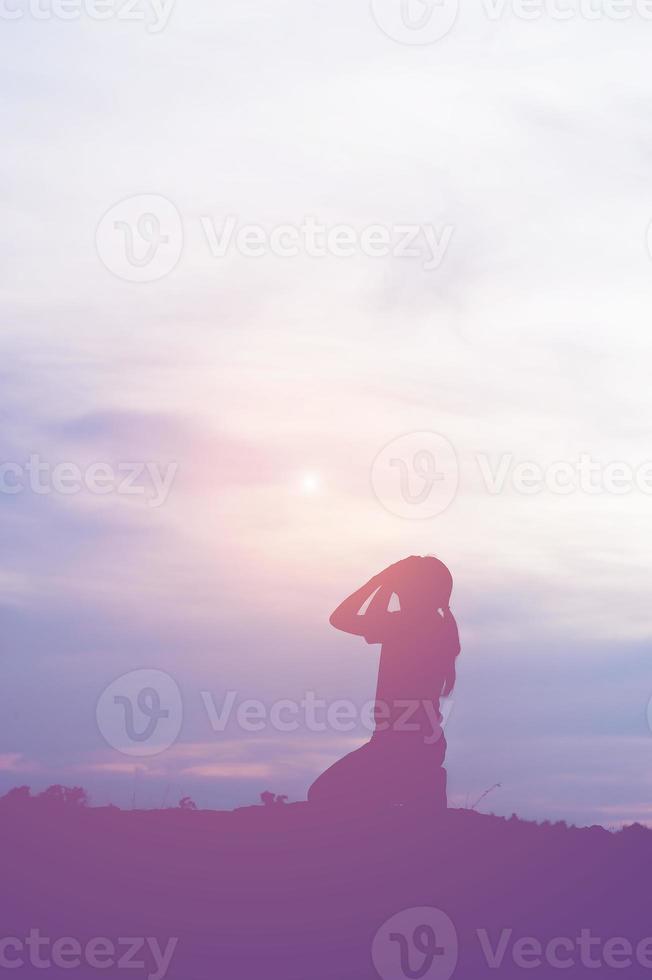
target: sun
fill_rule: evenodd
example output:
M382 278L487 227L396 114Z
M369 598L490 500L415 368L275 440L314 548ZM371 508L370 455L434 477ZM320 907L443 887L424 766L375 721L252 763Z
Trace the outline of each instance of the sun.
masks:
M320 475L315 472L305 472L300 479L300 489L303 494L310 495L317 493L321 489L322 483Z

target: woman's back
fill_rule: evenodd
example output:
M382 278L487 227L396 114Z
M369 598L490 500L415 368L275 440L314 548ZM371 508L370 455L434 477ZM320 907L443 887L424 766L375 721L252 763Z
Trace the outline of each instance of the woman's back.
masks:
M456 622L448 609L444 614L436 611L417 617L401 612L388 613L365 637L369 643L382 643L376 694L377 705L376 716L378 720L382 714L388 715L390 721L396 722L410 707L413 711L412 718L422 718L427 711L426 702L433 704L438 715L440 698L445 691L450 694L454 681L455 659L459 652L459 638ZM426 720L433 718L431 712Z

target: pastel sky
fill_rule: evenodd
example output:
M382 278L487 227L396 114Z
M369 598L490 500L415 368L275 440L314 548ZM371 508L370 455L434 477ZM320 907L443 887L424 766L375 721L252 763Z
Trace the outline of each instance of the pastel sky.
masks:
M490 493L481 466L596 462L638 468L651 460L652 262L645 243L652 212L652 24L634 11L628 20L569 18L488 17L482 5L463 4L451 33L432 44L401 44L381 31L367 2L290 3L285 0L177 0L161 31L133 19L36 19L31 13L3 23L2 286L0 459L21 465L34 453L49 463L179 466L169 494L157 508L143 495L0 492L2 656L0 792L18 784L83 783L95 803L153 806L189 795L206 807L246 806L266 788L299 800L322 768L365 739L365 732L213 731L202 691L220 704L229 691L268 704L307 693L362 704L373 696L379 650L329 628L328 615L341 599L384 566L408 554L436 554L451 567L463 652L447 731L449 784L454 805L472 803L499 782L481 807L501 814L611 825L634 820L652 823L652 738L646 715L652 691L650 569L652 495L641 489L526 493L508 476L499 492ZM204 231L208 219L218 231L230 215L241 225L300 227L309 215L324 225L449 228L450 239L439 267L424 269L424 256L343 256L212 254ZM184 723L176 743L156 757L131 759L106 743L96 721L96 704L107 684L140 667L167 672L183 694ZM460 489L445 512L418 521L391 512L372 489L372 462L387 443L410 432L438 432L455 448ZM111 272L96 245L96 228L108 208L137 195L162 195L181 215L184 245L175 268L155 282L128 282Z

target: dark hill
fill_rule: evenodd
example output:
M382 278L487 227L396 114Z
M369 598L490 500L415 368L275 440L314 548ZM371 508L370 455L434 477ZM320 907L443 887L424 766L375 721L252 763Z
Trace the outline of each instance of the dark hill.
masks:
M454 976L466 980L493 977L613 975L652 978L652 941L647 948L642 941L652 935L652 833L636 825L620 832L528 823L454 809L432 819L398 809L365 817L330 817L304 804L252 807L229 812L185 810L124 811L26 799L0 806L3 936L24 939L33 928L49 939L72 936L83 950L99 936L114 944L114 964L127 954L118 939L154 937L163 950L171 937L178 939L167 973L169 980L362 980L379 977L372 959L373 938L386 920L404 910L434 906L453 922L460 952ZM446 980L454 964L454 939L429 925L428 914L409 912L374 947L376 963L387 980L409 977ZM100 969L83 961L77 968L15 971L15 976L160 977L151 954L132 954L147 965L139 969ZM499 967L486 962L489 955L504 953ZM15 947L6 956L28 955ZM629 942L631 965L624 967Z

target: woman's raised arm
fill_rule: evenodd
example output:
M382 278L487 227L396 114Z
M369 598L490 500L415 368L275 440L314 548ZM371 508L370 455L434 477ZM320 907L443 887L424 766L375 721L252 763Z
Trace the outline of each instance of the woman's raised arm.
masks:
M381 575L376 575L361 588L345 599L332 614L330 618L331 625L340 630L357 635L364 635L368 630L371 618L375 618L379 612L386 612L392 590L381 582ZM366 613L360 616L360 609L368 601L371 596L374 596Z

